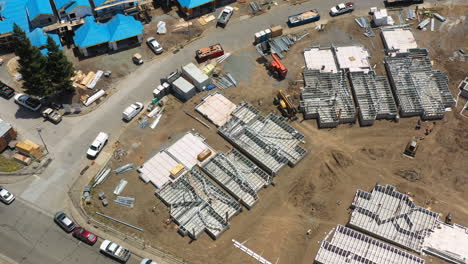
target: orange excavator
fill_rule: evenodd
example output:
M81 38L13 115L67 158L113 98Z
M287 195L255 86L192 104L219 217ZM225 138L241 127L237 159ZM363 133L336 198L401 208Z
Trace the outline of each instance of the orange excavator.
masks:
M268 68L276 78L280 79L284 79L285 78L287 74L287 70L286 68L281 62L277 55L273 53L271 53L271 56L273 60L269 62Z

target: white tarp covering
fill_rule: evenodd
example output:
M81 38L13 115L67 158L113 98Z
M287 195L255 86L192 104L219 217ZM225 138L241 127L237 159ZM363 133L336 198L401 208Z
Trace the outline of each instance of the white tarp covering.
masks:
M215 93L207 96L203 100L195 109L198 112L204 116L213 123L217 126L222 126L231 118L231 114L237 106L229 100L220 93Z
M335 51L339 66L342 69L348 69L352 72L358 72L362 71L366 72L370 69L370 65L368 59L370 54L363 47L357 46L347 46L343 47L336 47Z
M336 73L338 71L332 50L328 48L328 49L311 48L304 51L304 56L307 69L320 70L323 72L332 72Z

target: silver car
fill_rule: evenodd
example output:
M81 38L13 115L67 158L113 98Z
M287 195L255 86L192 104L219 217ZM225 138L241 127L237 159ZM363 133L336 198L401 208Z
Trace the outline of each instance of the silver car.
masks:
M0 186L0 199L3 203L8 204L10 204L14 201L16 197L11 193L4 188Z
M147 39L147 43L150 48L151 48L153 52L157 54L161 54L163 52L163 48L162 47L157 41L154 37L150 37Z

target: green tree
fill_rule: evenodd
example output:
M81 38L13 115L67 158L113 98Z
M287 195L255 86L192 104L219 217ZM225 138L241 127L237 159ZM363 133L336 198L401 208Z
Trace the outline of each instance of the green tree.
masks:
M51 85L48 94L54 94L67 91L73 91L72 81L70 79L74 74L74 69L73 65L67 58L59 48L55 41L49 36L48 36L46 49L48 49L48 53L46 67L48 75Z
M22 75L24 88L26 93L35 96L44 96L49 86L49 81L46 72L46 60L38 48L34 47L26 36L25 32L16 24L14 24L13 34L15 45L15 52L19 59L18 61L19 65L18 72Z

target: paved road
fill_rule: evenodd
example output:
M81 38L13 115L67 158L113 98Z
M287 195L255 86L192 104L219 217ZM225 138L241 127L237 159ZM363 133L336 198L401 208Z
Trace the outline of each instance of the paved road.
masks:
M54 223L51 215L45 214L36 210L26 203L20 200L16 200L9 206L0 203L0 213L1 217L0 232L1 241L0 246L0 252L8 256L8 258L22 264L45 263L51 264L60 263L88 263L92 264L111 263L118 263L113 260L99 253L100 240L93 247L78 241L69 234L67 234ZM133 257L128 263L134 264L140 261L137 257ZM0 263L2 258L0 256Z
M296 6L284 5L272 8L267 14L240 21L231 21L225 29L218 28L206 33L204 37L194 42L176 54L168 54L144 65L118 84L116 88L117 92L113 95L96 111L84 116L65 118L58 126L44 121L37 115L20 108L11 101L6 102L2 99L0 106L0 118L12 123L24 137L41 142L35 129L41 126L43 136L54 160L41 175L31 177L23 183L7 185L9 189L15 193L28 204L32 204L35 208L28 208L19 200L10 208L0 207L0 228L1 236L13 239L14 243L0 243L0 252L18 262L32 254L35 258L27 258L25 263L75 263L73 259L86 258L97 259L96 250L79 245L68 236L62 234L53 228L49 217L56 211L66 208L68 188L79 175L79 171L88 163L84 158L87 147L100 130L108 132L112 138L117 137L124 125L121 119L121 111L128 105L136 101L149 101L154 87L163 76L192 60L196 49L220 41L228 52L232 52L249 45L253 40L253 34L272 25L284 24L286 16L316 7L322 15L322 20L329 18L328 11L332 2L315 0ZM374 0L355 0L358 10L354 14L365 13L376 4ZM44 234L43 230L50 230L54 241L60 241L57 245L60 250L56 250L47 242L38 242ZM20 230L13 228L18 220ZM452 0L459 3L465 0ZM376 6L382 6L381 1Z

